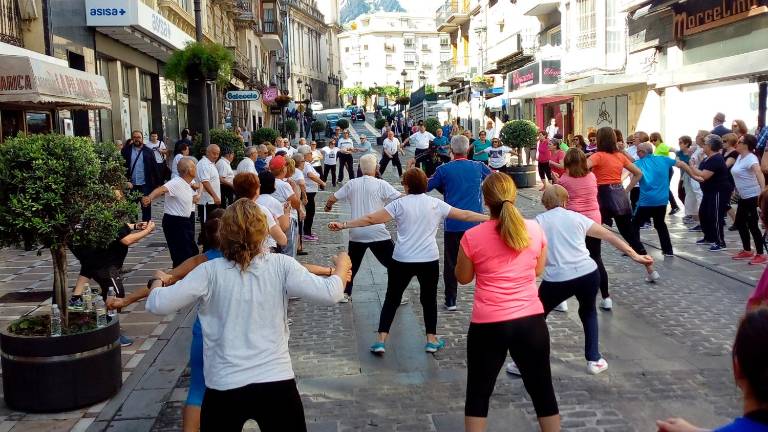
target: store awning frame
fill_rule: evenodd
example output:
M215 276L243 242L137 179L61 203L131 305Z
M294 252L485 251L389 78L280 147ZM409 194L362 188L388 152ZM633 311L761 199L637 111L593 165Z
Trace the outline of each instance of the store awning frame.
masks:
M613 75L595 75L580 79L555 85L548 89L543 90L537 93L536 97L569 96L577 96L610 91L618 89L637 85L648 84L648 79L647 75L637 75L615 74Z
M66 67L56 63L26 56L6 55L0 57L0 102L31 106L43 109L111 109L111 99L106 80L102 76Z
M557 84L543 84L539 83L520 89L508 93L510 99L531 99L544 96L549 91L557 87Z

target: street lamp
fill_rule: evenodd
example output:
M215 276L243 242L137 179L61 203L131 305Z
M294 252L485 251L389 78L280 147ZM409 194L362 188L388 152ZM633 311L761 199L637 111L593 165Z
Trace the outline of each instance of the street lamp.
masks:
M207 82L203 78L200 98L200 102L203 107L201 118L202 122L202 141L205 149L210 143L210 137L208 112L209 106L208 99ZM194 0L194 5L196 40L198 42L203 42L203 33L201 4L201 0Z
M403 93L405 93L406 89L405 90L406 84L405 80L406 82L407 73L405 69L404 68L400 74L403 78Z
M302 90L301 84L304 82L300 79L302 78L298 78L296 82L297 84L298 89L300 94L300 100L303 100L303 94L301 94Z

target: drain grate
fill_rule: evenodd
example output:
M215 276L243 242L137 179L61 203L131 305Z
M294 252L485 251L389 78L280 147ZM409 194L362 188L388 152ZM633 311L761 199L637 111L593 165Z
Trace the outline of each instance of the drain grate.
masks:
M51 291L18 291L6 294L0 297L0 303L39 303L51 298Z

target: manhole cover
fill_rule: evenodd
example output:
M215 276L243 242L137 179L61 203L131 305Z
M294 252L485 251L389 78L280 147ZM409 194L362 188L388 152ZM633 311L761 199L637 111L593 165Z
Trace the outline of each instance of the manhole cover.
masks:
M41 291L19 291L6 294L0 297L0 303L39 303L45 301L51 297L51 292Z

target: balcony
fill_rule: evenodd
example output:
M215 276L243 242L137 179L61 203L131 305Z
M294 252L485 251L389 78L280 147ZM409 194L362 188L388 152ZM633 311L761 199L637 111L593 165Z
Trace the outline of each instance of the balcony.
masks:
M520 0L518 3L520 12L521 10L525 16L544 16L558 11L560 3L560 0Z
M249 0L238 0L237 5L233 19L236 28L243 29L253 29L257 34L261 32L258 15L253 12L252 2Z
M470 4L469 0L447 0L437 11L436 17L437 31L440 32L453 32L461 25L469 21Z
M238 7L239 0L213 0L210 2L214 5L219 5L222 9L226 11L233 12L237 11Z
M236 47L231 46L227 47L232 53L235 59L232 69L233 74L239 78L247 81L251 79L251 67L249 58L241 51Z
M286 0L287 5L295 8L299 10L303 13L312 17L319 22L324 24L325 20L324 16L317 8L315 1L309 0Z
M451 61L442 61L438 68L438 80L441 86L456 86L467 79L467 67L463 63L459 64L455 64Z
M20 47L23 47L23 37L20 16L18 6L18 2L15 0L0 0L0 42L6 43Z
M282 22L280 18L282 9L281 3L276 0L263 0L262 9L262 23L261 27L262 33L260 37L263 45L267 50L274 51L282 51L283 47L283 33Z

